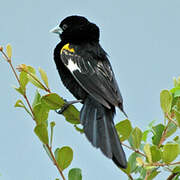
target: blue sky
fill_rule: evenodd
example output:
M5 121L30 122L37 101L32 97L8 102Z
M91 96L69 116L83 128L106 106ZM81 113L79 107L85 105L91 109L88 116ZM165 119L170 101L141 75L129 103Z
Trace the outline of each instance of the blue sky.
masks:
M51 1L35 0L24 1L22 0L8 0L0 2L0 44L5 45L10 42L13 47L13 64L16 65L24 63L25 64L43 68L48 74L51 89L65 98L69 100L73 99L69 92L64 88L57 73L53 59L53 50L55 46L59 41L57 36L49 33L49 30L59 23L65 16L76 14L83 15L100 27L101 31L100 43L109 55L116 77L118 83L123 96L125 109L134 127L137 126L144 130L150 121L155 120L158 122L163 122L163 115L160 108L159 99L159 94L162 89L170 89L173 85L172 78L180 75L180 25L179 21L180 17L180 1L161 0L157 1L133 0L106 1L88 0L67 1L55 0ZM1 139L0 158L0 179L7 180L17 179L36 180L53 180L58 177L57 171L45 153L40 142L33 132L34 124L30 118L22 110L13 108L13 105L19 96L11 86L17 84L14 77L7 64L0 57L0 71L1 97L0 106L1 118L0 135ZM84 180L128 179L111 161L104 157L100 151L92 147L85 137L74 130L72 126L65 121L64 118L52 112L49 119L56 121L54 145L56 147L67 145L71 146L74 151L74 158L71 167L78 167L82 169ZM126 118L118 111L114 121L117 122ZM131 152L124 148L127 155ZM165 173L158 177L166 177ZM79 109L82 106L76 105Z

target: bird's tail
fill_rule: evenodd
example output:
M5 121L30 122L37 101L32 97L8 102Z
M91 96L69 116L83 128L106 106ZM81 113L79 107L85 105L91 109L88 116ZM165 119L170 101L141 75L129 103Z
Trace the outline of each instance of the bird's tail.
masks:
M86 136L93 146L100 148L104 155L113 160L114 162L118 167L125 168L127 167L127 163L124 151L123 150L113 122L113 118L115 113L115 109L113 106L113 109L108 109L102 105L93 98L89 96L88 96L84 102L83 108L81 109L80 116L81 123L83 126L84 131Z

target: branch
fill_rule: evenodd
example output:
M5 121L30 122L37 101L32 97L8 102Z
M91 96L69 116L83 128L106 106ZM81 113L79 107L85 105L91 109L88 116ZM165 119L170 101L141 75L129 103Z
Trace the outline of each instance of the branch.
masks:
M172 116L171 118L167 112L165 115L168 119L168 120L172 122L177 126L178 126L177 122L172 119Z
M50 146L48 144L44 145L46 146L50 153L51 154L54 165L56 166L59 172L63 179L64 180L65 180L65 178L61 169L58 165L58 164L55 158Z
M122 145L131 150L145 157L146 157L146 155L138 150L134 149L131 147L121 142Z
M180 161L172 163L157 163L159 162L155 163L152 163L144 164L144 166L161 166L161 167L175 165L179 165L180 163Z
M173 180L173 178L179 173L173 173L166 179L169 180Z
M16 72L15 69L12 64L11 59L9 59L5 52L4 52L2 47L0 47L0 51L3 55L4 59L8 62L15 76L17 81L18 81L18 82L21 87L20 81ZM46 146L50 153L51 154L54 165L56 166L63 180L65 180L65 178L61 169L58 165L58 164L55 158L50 146L48 144L44 145ZM31 105L26 95L26 92L24 92L23 95L24 98L27 103L30 110L33 116L32 117L32 118L35 122L35 118L33 110ZM46 88L45 87L46 91L48 91L50 94L50 90ZM42 84L42 83L38 81L38 82ZM36 78L35 80L37 80Z
M128 174L129 179L132 180L133 180L133 176L132 178L131 174Z
M11 59L10 60L4 51L3 50L1 46L0 50L3 55L4 59L8 62L15 76L17 81L18 81L19 85L20 86L21 86L20 81L14 67L13 67ZM29 101L26 95L26 92L24 92L23 95L24 99L25 99L32 114L32 119L35 121L34 113L31 106Z

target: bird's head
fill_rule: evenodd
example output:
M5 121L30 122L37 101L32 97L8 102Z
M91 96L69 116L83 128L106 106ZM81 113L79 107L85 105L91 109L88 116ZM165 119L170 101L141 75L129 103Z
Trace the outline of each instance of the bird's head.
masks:
M76 43L85 42L83 41L89 42L93 41L98 42L99 40L99 28L94 24L88 21L85 17L79 16L69 16L62 20L60 24L60 25L57 26L50 31L51 32L59 34L61 40L69 42Z

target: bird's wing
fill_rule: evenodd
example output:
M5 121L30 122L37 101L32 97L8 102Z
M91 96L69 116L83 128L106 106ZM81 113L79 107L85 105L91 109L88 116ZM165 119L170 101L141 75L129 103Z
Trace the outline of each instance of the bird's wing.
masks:
M77 53L75 51L73 48L69 48L68 44L61 49L61 58L64 64L70 71L81 87L93 97L100 103L104 105L106 107L110 109L111 108L109 104L111 104L115 106L122 107L122 112L123 110L122 104L123 100L118 87L110 64L107 58L102 60L103 59L96 59L92 57L85 58Z

